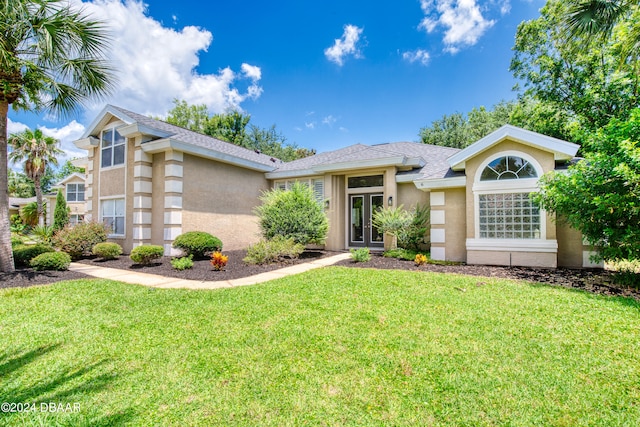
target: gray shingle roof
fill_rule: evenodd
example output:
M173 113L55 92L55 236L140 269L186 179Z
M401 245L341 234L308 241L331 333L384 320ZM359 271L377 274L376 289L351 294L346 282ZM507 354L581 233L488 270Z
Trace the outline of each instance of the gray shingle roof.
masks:
M413 142L397 142L369 146L361 144L357 144L336 150L317 154L313 156L277 165L276 172L301 171L309 170L319 166L345 162L364 161L396 156L404 156L424 159L425 164L422 168L400 173L420 175L420 178L439 178L444 177L449 169L447 158L461 150L457 149Z
M270 166L275 168L282 163L279 159L272 161L272 157L264 154L260 154L248 149L205 135L159 120L155 119L112 105L110 107L127 117L132 121L144 126L155 129L167 134L167 138L175 139L192 145L212 150L246 160Z

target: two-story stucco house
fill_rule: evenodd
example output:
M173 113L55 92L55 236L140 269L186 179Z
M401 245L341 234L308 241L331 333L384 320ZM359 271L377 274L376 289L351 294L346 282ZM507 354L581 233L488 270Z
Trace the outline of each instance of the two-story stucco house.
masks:
M433 258L482 264L589 267L589 248L583 245L580 233L555 223L551 217L531 204L528 193L536 190L539 177L545 173L562 167L576 155L577 145L510 126L504 127L463 150L409 142L390 143L370 146L359 144L287 163L234 145L113 106L106 106L75 145L89 151L85 192L87 217L108 223L114 231L110 238L120 243L126 252L141 244L164 244L166 254L172 254L171 243L181 233L194 230L207 231L222 239L225 249L243 249L259 239L259 228L253 211L262 192L275 187L286 188L296 181L306 182L314 189L329 218L330 228L326 249L342 250L354 247L384 248L384 237L371 224L371 215L378 207L427 205L431 207L431 253Z

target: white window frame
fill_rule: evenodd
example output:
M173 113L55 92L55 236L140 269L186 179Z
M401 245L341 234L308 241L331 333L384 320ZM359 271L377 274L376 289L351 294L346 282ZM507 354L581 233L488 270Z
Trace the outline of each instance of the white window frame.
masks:
M69 225L70 223L73 227L74 226L83 222L84 222L84 215L82 214L70 214L69 217ZM75 216L75 221L74 219Z
M66 201L70 203L83 202L85 201L85 195L86 187L84 183L68 183L66 186ZM81 185L83 186L82 196L83 194L82 200L78 200L78 194L80 193L78 190L78 186ZM69 193L77 195L76 196L76 200L69 200ZM69 192L70 186L74 186L75 187L75 191L71 192L70 190Z
M100 133L100 140L99 144L100 152L100 166L101 170L104 170L116 168L120 168L125 166L127 157L127 138L123 136L123 141L121 144L117 144L117 146L124 146L123 163L114 164L114 153L116 145L112 141L112 145L108 147L111 151L111 164L107 166L103 166L103 152L106 148L103 145L103 136L105 132L111 131L116 132L120 126L114 124L114 125L105 127ZM114 137L115 139L115 132Z
M274 181L273 189L278 188L284 190L289 190L295 182L299 182L305 184L313 189L316 200L319 204L323 204L325 199L324 194L324 177L316 177L312 178L297 179L285 180L280 180ZM322 188L318 191L318 186Z
M104 210L104 203L113 200L113 201L122 200L123 202L123 215L121 216L123 219L123 230L122 234L115 233L111 233L108 237L123 238L126 236L126 199L124 195L117 196L107 197L100 199L100 208L99 212L100 216L100 220L103 224L105 219ZM120 218L120 216L115 215L115 202L114 205L114 216L107 215L107 218Z
M537 192L539 179L544 173L541 165L536 159L526 153L510 150L493 154L480 164L475 174L472 190L474 197L474 210L475 238L467 239L467 250L496 250L550 252L557 251L557 241L547 241L546 218L546 213L543 209L539 209L540 221L540 231L539 238L480 238L480 195L493 194L524 193ZM529 162L535 169L538 177L534 178L525 178L489 181L480 181L481 174L487 166L496 159L505 156L520 157Z

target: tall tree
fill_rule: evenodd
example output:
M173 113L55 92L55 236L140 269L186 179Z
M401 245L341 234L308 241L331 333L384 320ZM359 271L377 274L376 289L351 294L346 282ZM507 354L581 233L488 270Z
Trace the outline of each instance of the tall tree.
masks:
M524 94L539 102L553 106L557 110L565 111L573 120L577 120L581 126L593 130L603 127L613 118L626 119L632 109L636 107L640 91L640 75L637 71L637 63L628 61L621 53L620 39L616 37L604 41L582 36L567 38L564 22L570 6L567 2L559 0L549 0L541 10L541 16L537 19L521 23L518 28L514 48L514 55L510 67L515 77L524 83ZM627 19L621 25L631 27L638 27L637 23Z
M65 227L69 222L70 208L67 206L66 199L62 191L63 190L58 190L56 198L56 205L54 211L54 217L53 230L56 231L61 229Z
M85 101L105 94L110 90L114 74L103 57L109 38L104 24L91 18L81 10L75 9L67 0L5 0L0 3L0 33L2 38L0 44L0 271L15 271L11 248L8 209L7 162L7 118L9 105L18 110L46 110L56 114L67 114L73 112Z
M45 174L48 165L57 165L57 156L64 153L58 146L58 142L55 138L44 135L40 129L34 131L27 129L20 133L11 135L9 140L12 150L9 154L9 159L14 162L23 162L24 173L34 182L35 188L37 207L38 223L42 226L44 222L41 179Z

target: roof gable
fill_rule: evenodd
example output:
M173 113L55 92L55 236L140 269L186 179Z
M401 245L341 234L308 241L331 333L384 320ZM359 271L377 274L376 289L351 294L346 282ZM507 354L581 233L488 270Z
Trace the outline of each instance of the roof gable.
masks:
M573 158L579 149L579 145L510 125L505 125L457 153L448 158L448 162L451 168L456 171L464 170L466 165L466 161L476 156L502 141L509 140L520 143L553 153L556 160L569 160Z
M82 148L97 147L99 142L97 138L102 128L115 117L126 125L118 129L126 136L132 136L141 135L145 136L142 143L143 150L153 152L174 149L198 156L216 160L253 170L268 171L275 169L279 160L267 155L242 147L159 120L155 119L111 105L107 105L88 127L82 138L76 141L76 146Z

